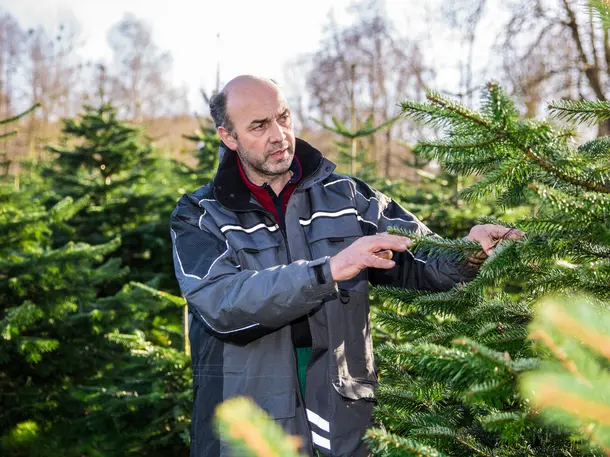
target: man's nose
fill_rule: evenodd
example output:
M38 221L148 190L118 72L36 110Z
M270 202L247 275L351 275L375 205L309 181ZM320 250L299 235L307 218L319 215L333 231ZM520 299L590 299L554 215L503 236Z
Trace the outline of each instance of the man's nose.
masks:
M276 121L272 122L270 126L269 132L270 134L269 139L270 143L283 142L286 136L283 129L282 128Z

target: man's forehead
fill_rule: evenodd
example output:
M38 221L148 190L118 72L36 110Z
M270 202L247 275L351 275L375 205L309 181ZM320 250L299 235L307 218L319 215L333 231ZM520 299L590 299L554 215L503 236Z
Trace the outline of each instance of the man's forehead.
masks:
M288 108L288 104L281 91L276 88L259 86L255 87L235 88L238 90L232 90L227 97L227 109L231 117L249 118L256 119L269 117L284 111Z

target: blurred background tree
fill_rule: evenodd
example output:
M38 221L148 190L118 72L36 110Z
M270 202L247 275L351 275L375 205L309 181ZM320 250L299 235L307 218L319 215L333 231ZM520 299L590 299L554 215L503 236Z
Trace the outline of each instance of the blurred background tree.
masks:
M524 395L530 398L534 407L540 411L544 419L568 428L589 438L594 446L599 449L606 455L610 455L610 401L608 397L610 332L610 311L607 303L601 302L588 296L561 297L561 296L547 298L538 305L533 322L530 326L530 338L537 342L543 352L547 353L546 359L539 369L523 377L521 381L521 389Z

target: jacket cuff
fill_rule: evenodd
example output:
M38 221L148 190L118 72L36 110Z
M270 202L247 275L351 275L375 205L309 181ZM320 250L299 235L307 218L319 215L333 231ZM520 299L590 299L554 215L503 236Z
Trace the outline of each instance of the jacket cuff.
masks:
M462 282L468 282L474 279L480 270L470 265L464 260L461 261L455 261L456 265L459 272L462 277Z
M316 297L323 297L338 292L338 284L333 280L329 261L331 257L327 256L308 262L308 268L313 286L313 291Z

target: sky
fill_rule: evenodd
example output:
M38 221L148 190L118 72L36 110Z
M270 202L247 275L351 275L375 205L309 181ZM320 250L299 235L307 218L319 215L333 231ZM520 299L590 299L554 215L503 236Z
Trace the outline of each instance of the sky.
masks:
M173 58L173 80L178 85L186 85L189 89L189 99L193 105L201 104L200 87L209 91L215 87L217 61L220 65L221 84L235 76L246 73L266 76L282 82L286 76L285 68L296 56L315 51L322 37L323 27L328 23L331 10L339 23L346 23L350 17L345 10L352 0L315 0L297 1L291 0L93 0L0 0L0 6L9 11L26 28L42 25L51 31L57 30L58 25L71 17L76 18L81 28L81 36L84 43L79 53L87 59L104 59L110 62L111 54L106 37L108 29L128 12L152 25L154 41L160 49L170 51ZM410 36L418 35L437 36L428 46L437 66L445 77L446 85L455 84L455 69L449 68L455 64L456 55L463 52L443 29L431 30L422 25L423 3L428 10L441 0L428 0L424 3L413 0L386 0L387 11L399 28L409 28Z

